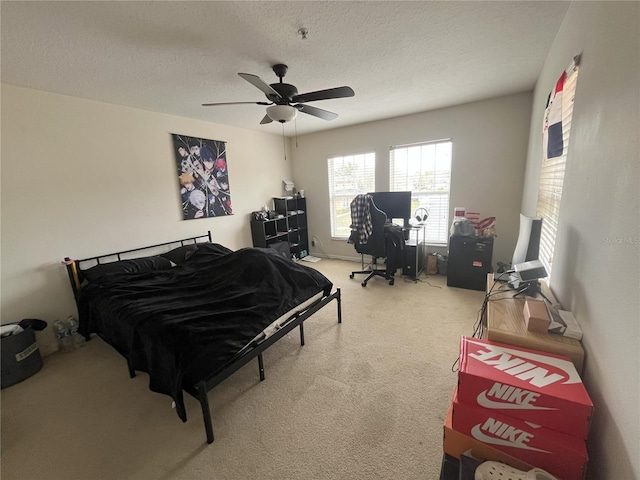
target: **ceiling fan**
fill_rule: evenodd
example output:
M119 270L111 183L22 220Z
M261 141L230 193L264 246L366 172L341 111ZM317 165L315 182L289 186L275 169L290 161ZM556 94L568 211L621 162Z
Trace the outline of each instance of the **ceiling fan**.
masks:
M353 89L347 86L338 87L300 94L294 85L283 83L283 79L288 69L287 65L277 64L272 67L274 72L279 78L279 83L268 84L256 75L245 73L238 73L238 75L262 91L270 102L236 102L206 103L201 105L206 106L230 105L239 104L267 105L266 114L259 124L266 124L275 121L283 123L293 120L297 115L298 111L326 120L332 120L337 118L337 114L329 111L308 105L307 102L338 98L351 97L355 95Z

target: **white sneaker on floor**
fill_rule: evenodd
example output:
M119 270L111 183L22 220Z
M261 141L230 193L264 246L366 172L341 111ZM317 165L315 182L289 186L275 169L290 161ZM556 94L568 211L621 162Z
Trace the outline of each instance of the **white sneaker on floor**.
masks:
M474 479L477 480L559 480L542 469L535 468L527 472L522 471L511 467L501 462L489 461L485 461L476 468Z

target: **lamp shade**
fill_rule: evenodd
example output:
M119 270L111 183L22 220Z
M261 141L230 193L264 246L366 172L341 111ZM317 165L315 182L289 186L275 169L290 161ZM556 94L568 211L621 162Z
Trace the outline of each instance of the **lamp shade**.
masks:
M287 105L274 105L267 108L266 111L268 117L275 121L282 123L286 123L296 118L297 114L297 109L291 106Z

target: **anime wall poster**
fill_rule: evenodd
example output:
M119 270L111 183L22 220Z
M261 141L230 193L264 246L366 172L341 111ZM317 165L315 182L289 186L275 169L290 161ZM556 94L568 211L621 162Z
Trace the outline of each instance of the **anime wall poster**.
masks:
M226 142L172 134L174 150L177 166L177 174L180 188L183 216L184 220L228 215L232 215L232 207L226 156Z

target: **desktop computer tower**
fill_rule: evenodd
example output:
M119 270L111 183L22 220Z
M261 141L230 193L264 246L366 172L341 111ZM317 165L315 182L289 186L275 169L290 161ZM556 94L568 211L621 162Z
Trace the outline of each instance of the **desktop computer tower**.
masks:
M449 253L447 269L447 285L455 287L477 290L486 290L486 282L487 274L492 271L492 261L493 237L457 236L451 236L449 242Z
M402 274L416 279L425 267L425 245L423 241L419 243L414 239L406 240L403 250L403 255Z

